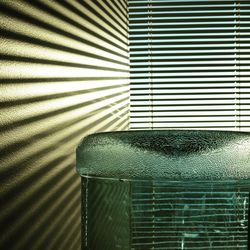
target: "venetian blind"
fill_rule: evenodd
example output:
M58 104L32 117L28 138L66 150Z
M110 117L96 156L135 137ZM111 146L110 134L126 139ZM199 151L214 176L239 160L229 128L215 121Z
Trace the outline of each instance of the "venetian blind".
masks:
M232 0L228 1L208 0L129 0L130 57L131 77L131 106L130 129L165 129L163 128L238 130L250 130L250 79L249 75L250 65L250 0Z

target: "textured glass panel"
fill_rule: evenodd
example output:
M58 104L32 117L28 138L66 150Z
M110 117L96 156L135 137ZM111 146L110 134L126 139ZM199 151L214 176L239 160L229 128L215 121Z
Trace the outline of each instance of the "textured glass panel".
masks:
M148 181L147 182L132 182L132 208L131 213L132 247L135 249L176 249L174 250L189 249L237 249L246 250L248 242L248 217L249 195L249 186L245 185L238 186L231 182L210 183L180 182Z

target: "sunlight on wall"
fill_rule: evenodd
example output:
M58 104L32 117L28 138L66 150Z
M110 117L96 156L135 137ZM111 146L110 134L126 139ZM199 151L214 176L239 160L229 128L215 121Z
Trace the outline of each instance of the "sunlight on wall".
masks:
M1 135L0 147L1 151L0 186L0 249L48 249L73 250L80 249L80 180L75 171L75 147L83 136L97 131L128 130L129 74L128 47L128 28L127 5L125 0L113 1L41 1L11 1L0 1L0 25L1 37L0 56L2 60L0 73L1 111L0 125Z

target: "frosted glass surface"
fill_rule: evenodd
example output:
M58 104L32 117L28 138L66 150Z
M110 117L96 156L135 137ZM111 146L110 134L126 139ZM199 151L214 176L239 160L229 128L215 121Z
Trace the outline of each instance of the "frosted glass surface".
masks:
M77 149L77 171L82 176L102 177L124 179L142 179L161 178L173 180L184 180L188 179L199 180L225 180L229 179L236 180L245 180L250 178L250 134L245 132L215 131L165 130L163 131L137 131L113 132L94 134L87 137L83 140Z

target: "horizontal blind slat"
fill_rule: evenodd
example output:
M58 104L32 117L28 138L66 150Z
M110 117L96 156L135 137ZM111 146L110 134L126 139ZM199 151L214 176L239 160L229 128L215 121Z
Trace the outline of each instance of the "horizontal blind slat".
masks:
M249 122L250 74L250 3L246 0L223 1L209 0L129 0L130 77L131 81L131 128L137 129L144 128L233 128L241 126L245 129Z

